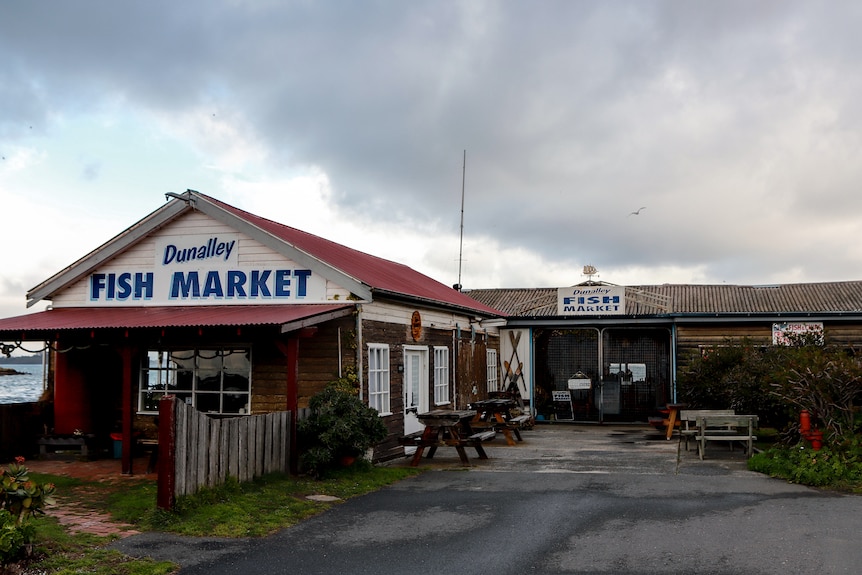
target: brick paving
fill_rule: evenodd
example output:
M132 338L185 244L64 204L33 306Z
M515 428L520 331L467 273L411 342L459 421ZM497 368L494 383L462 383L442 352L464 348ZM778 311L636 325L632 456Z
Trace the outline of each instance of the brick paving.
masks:
M83 460L51 458L42 460L29 460L24 463L31 472L60 475L100 482L117 482L147 480L156 480L156 473L145 474L148 458L136 458L133 463L134 475L122 475L120 460L114 459ZM121 538L139 533L131 525L113 520L109 514L96 512L79 504L64 500L62 493L56 496L58 504L46 508L46 514L55 518L72 534L87 533L99 536Z

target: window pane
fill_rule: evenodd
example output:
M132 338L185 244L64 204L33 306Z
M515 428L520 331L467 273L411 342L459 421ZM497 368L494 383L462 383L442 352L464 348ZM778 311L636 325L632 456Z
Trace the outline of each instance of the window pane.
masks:
M244 413L248 413L248 401L249 393L225 393L223 397L222 413L231 413L235 414Z
M140 408L143 411L158 411L158 408L160 399L163 395L163 393L154 393L144 392Z
M160 397L166 393L174 394L181 400L203 412L240 414L249 413L251 374L250 349L208 349L204 350L149 350L141 371L139 399L139 409L143 412L157 412Z
M200 350L198 357L197 390L202 391L221 391L221 379L222 357L218 351L214 350Z
M196 395L196 407L199 411L206 412L212 412L216 413L220 412L220 394L212 393L201 393Z

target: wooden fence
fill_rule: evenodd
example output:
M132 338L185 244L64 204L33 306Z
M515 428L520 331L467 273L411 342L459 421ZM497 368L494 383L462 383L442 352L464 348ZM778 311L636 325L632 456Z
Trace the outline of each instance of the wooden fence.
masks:
M172 396L166 396L160 401L158 506L167 509L173 508L177 496L193 494L201 488L218 486L231 477L243 482L273 472L289 472L290 421L291 413L286 411L253 416L244 416L222 419L209 417Z

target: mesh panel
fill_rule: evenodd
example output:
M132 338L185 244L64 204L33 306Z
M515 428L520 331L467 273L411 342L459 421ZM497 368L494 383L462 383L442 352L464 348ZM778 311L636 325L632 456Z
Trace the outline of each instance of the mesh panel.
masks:
M605 421L646 421L649 416L653 415L669 401L670 373L669 332L662 329L608 329L603 332L604 393L603 412Z
M571 330L536 330L536 404L540 412L563 420L596 421L645 422L669 401L670 379L670 338L667 329L606 329L601 332L601 355L599 348L599 330L586 328ZM570 398L570 405L565 396L565 391Z

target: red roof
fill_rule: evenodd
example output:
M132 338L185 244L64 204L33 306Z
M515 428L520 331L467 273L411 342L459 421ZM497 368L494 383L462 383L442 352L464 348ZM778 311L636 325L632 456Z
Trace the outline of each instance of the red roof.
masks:
M300 304L294 305L220 306L147 307L61 308L0 320L0 339L11 337L17 340L23 331L30 337L38 338L36 332L78 329L218 326L279 325L343 310L353 310L353 304Z
M492 315L502 315L499 311L404 265L367 254L323 238L250 213L224 203L203 194L198 194L224 210L307 253L377 291L406 295L465 308Z

